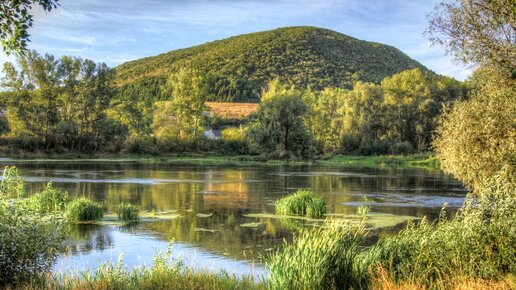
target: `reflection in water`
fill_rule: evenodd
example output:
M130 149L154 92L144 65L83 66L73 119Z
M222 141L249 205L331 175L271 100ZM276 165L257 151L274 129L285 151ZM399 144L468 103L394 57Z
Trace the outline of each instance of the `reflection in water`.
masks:
M32 192L40 191L47 181L53 180L55 185L68 191L71 197L85 196L104 203L107 210L112 212L120 202L128 202L138 205L145 210L176 211L182 216L177 219L144 224L129 228L105 227L91 225L71 226L67 257L75 257L74 262L87 260L96 265L100 261L90 261L95 256L101 261L110 260L111 254L123 248L130 252L124 254L127 260L132 252L143 260L156 254L148 245L166 247L167 241L173 239L186 248L190 247L235 259L258 259L272 248L291 238L295 225L280 220L248 218L245 213L274 213L273 202L283 195L301 188L310 188L323 195L328 205L328 213L350 214L355 212L367 195L372 211L402 215L436 218L443 203L447 203L453 208L460 207L466 192L460 183L441 173L421 170L347 168L343 167L308 165L282 166L211 166L168 164L142 164L123 162L82 162L78 163L68 162L34 163L17 162L27 182L27 191ZM258 222L262 223L256 227L242 227L241 224ZM379 232L383 234L399 230L403 225ZM139 250L128 249L129 245ZM3 161L7 166L10 161Z

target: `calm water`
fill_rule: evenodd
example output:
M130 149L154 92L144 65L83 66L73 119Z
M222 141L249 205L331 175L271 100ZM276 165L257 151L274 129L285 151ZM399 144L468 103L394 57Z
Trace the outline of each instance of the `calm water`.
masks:
M213 271L226 270L233 273L253 273L259 275L265 273L259 257L292 237L292 228L280 220L250 218L243 215L254 213L274 213L273 201L300 188L309 188L323 195L327 203L329 213L346 214L354 213L366 196L373 212L410 216L436 218L443 203L455 209L461 205L466 192L460 183L450 177L437 172L418 170L356 168L313 165L280 166L276 165L226 166L164 164L141 164L126 162L24 162L2 161L2 165L16 165L21 170L29 192L39 191L49 181L53 181L56 187L67 190L70 196L85 196L104 203L107 211L113 211L121 201L139 205L143 210L176 211L181 217L171 220L137 224L129 227L88 225L70 226L70 236L67 249L55 266L55 271L69 271L93 269L103 262L117 261L120 254L124 253L124 263L129 267L150 265L154 254L166 251L169 241L174 240L173 255L184 260L186 265ZM379 234L392 233L402 228L402 224L396 227L380 230ZM260 226L253 228L241 226L253 222L262 222Z

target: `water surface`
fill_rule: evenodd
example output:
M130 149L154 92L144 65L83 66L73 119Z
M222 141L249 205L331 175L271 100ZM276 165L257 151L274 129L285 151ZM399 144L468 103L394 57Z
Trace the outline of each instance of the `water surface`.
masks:
M309 188L323 195L327 203L329 213L340 214L353 214L358 206L364 204L365 197L373 212L408 216L436 218L444 202L452 209L459 207L463 202L466 192L459 182L442 173L413 169L347 167L322 165L229 165L141 164L133 162L25 162L2 160L2 165L17 165L27 183L27 189L30 194L41 190L47 182L51 181L58 187L67 190L71 197L85 196L103 203L107 211L112 212L120 202L129 202L149 211L173 211L179 214L180 218L149 223L140 223L129 227L88 225L70 226L70 237L67 242L68 248L54 267L55 271L73 271L96 268L101 263L116 262L122 252L127 267L150 265L154 254L165 251L170 241L174 241L173 252L175 257L183 259L186 265L211 271L225 270L235 274L251 273L259 275L265 273L259 259L285 240L289 241L295 228L277 219L261 219L246 217L245 214L274 213L273 201L300 188ZM404 226L398 226L380 230L380 234L393 233ZM246 227L245 224L260 222L258 227Z

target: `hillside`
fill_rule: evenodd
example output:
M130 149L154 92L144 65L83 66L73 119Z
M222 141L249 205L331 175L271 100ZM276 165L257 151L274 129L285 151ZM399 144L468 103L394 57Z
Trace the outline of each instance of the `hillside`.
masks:
M210 97L211 101L257 102L261 88L270 80L278 76L284 81L302 88L311 87L318 89L329 86L336 87L348 87L356 79L372 82L380 82L383 78L404 70L425 67L396 48L378 43L364 41L329 30L311 27L288 27L267 31L237 36L184 49L176 50L170 52L125 63L115 68L117 84L123 96L133 100L151 98L155 101L169 95L161 89L168 75L182 67L188 66L196 68L205 73L209 81Z

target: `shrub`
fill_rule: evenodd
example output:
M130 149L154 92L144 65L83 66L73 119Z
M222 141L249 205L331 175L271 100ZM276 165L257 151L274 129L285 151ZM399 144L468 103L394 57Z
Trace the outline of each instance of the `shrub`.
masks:
M41 274L49 270L57 256L57 250L60 246L63 239L62 224L58 221L48 216L44 217L32 215L32 209L26 206L26 200L9 200L3 193L0 197L0 287L8 285L15 285L21 282L38 279ZM2 193L9 192L18 192L21 180L18 175L15 166L5 170L10 173L3 176L16 177L17 182L2 182Z
M299 190L292 194L287 196L280 199L275 202L276 212L279 214L294 215L298 215L305 216L313 218L319 218L323 216L326 212L326 205L324 199L320 196L309 190Z
M134 221L135 221L139 219L139 207L137 206L126 203L122 203L118 205L117 210L117 215L119 220Z
M40 213L43 214L47 213L64 212L68 198L67 192L53 187L52 182L49 182L43 191L34 195L30 198L30 202L31 208Z
M66 205L66 212L65 214L68 221L73 222L88 221L100 219L103 217L103 206L90 200L86 198L81 198L72 201Z
M407 141L403 141L405 142L398 142L390 146L389 151L390 154L397 155L407 155L415 153L415 150L411 143Z

